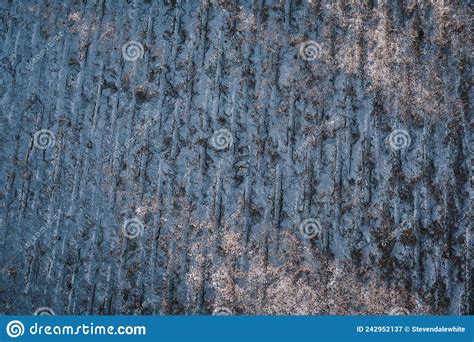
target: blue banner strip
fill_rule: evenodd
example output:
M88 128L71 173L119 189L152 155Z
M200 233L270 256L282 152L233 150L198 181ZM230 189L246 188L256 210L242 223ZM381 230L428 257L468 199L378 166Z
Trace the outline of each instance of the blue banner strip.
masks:
M256 341L261 342L296 341L395 341L399 342L420 341L453 341L474 342L474 316L0 316L0 341L150 341L160 342L177 341L239 341L243 342Z

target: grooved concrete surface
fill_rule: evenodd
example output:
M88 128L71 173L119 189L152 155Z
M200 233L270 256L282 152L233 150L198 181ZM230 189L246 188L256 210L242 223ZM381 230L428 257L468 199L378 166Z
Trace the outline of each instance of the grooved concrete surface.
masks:
M0 1L1 226L0 231L0 314L31 314L37 310L59 314L416 314L470 314L472 251L469 203L472 145L470 140L471 70L468 1L318 1Z

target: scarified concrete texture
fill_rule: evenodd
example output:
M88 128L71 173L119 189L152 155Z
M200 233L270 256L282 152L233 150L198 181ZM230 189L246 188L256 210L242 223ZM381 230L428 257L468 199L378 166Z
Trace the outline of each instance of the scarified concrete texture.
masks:
M136 314L472 314L471 270L472 256L470 196L471 190L471 58L470 13L468 0L165 1L19 1L0 0L1 221L0 236L0 314L9 314Z

